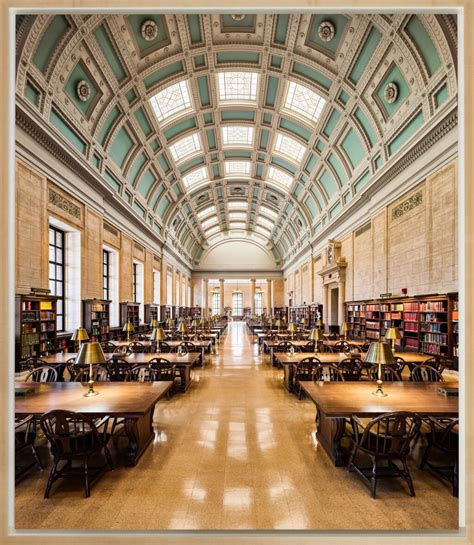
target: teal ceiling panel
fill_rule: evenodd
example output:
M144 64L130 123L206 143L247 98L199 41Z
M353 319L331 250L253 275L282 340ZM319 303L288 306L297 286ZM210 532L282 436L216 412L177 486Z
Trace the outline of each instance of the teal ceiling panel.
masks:
M322 140L318 140L315 146L315 149L321 153L322 153L323 149L324 151L325 144Z
M140 204L139 204L137 200L135 199L132 205L132 208L140 217L145 218L146 212L145 208Z
M259 149L263 149L266 150L268 145L269 133L269 131L264 129L264 130L261 131L259 147Z
M111 111L100 131L98 138L99 143L103 146L105 142L110 131L115 124L119 117L121 113L119 109L115 106Z
M148 119L143 109L144 108L140 108L135 112L135 116L145 136L149 136L152 132L152 128Z
M168 142L169 141L178 135L193 128L197 127L196 119L192 117L174 125L167 130L163 133Z
M75 106L88 118L94 106L102 95L102 93L86 66L82 61L79 61L72 71L65 85L65 91ZM88 98L84 101L79 98L77 92L77 85L82 81L86 81L89 86L90 93Z
M149 204L150 208L155 209L156 204L158 200L166 189L166 184L162 183L158 185L158 186L155 190L152 196Z
M263 116L263 123L266 124L270 125L272 122L272 118L273 118L272 114L266 113Z
M206 65L206 59L204 55L199 55L194 57L194 66L197 68L205 67Z
M245 158L251 159L252 155L253 154L249 151L235 150L224 151L224 158L230 158L234 157Z
M329 90L332 84L332 80L325 76L320 72L311 68L304 64L295 62L293 65L292 70L293 73L303 76L308 79L324 88L325 90Z
M339 213L342 209L342 206L340 202L337 202L329 211L329 215L330 219L332 219L339 214Z
M156 178L149 168L147 169L142 176L139 182L137 187L137 191L146 199L149 194L150 190L156 181Z
M94 35L110 66L114 75L119 83L126 79L127 75L122 62L117 52L120 49L113 45L103 24L94 31Z
M425 64L428 74L431 76L439 69L442 63L439 54L428 33L425 27L417 15L413 15L406 26L406 31L414 43Z
M160 165L165 173L166 175L170 170L171 168L169 163L167 159L165 154L164 153L158 156L158 161Z
M165 214L168 207L171 203L171 200L165 195L160 202L157 208L157 213L160 217L164 217Z
M271 58L271 66L275 68L280 69L282 65L283 58L281 57L276 55L272 55Z
M156 85L170 77L184 72L184 67L182 61L178 61L154 72L145 78L144 78L143 82L147 90Z
M289 15L285 14L281 14L277 16L274 37L274 42L278 44L284 45L286 41L287 32L288 32L289 19Z
M339 180L342 186L348 182L347 174L343 166L338 158L334 152L328 155L327 160L333 168L336 173Z
M317 15L312 15L311 22L307 36L307 41L316 45L318 49L323 49L330 52L334 58L334 56L338 48L348 22L348 18L341 14L321 14ZM331 22L335 30L334 37L329 41L322 40L319 35L319 27L321 23L326 21Z
M64 121L53 109L50 116L50 121L69 142L79 151L84 155L87 149L87 145L83 139L71 128L69 124Z
M206 125L214 123L213 122L213 118L212 113L205 113L203 116L204 122Z
M370 178L370 172L367 170L354 184L354 192L357 193L361 190L363 186L364 186L369 182Z
M39 91L33 86L29 83L27 83L25 87L25 91L24 92L25 96L30 102L36 106L38 106L40 97L41 95Z
M354 113L354 117L357 119L360 124L362 129L369 141L372 148L377 141L376 136L372 128L372 126L368 118L363 111L359 108L357 108Z
M138 174L148 159L145 153L141 152L135 160L132 166L129 170L127 176L128 181L134 185Z
M115 191L118 193L121 187L120 183L116 180L114 176L110 174L109 170L105 170L104 177L105 182Z
M199 91L200 96L201 106L204 107L210 106L211 102L210 100L210 96L208 80L207 76L202 76L197 78Z
M58 15L54 17L44 33L33 56L33 62L42 73L46 73L49 64L53 56L56 52L59 53L59 45L63 39L70 27L70 26L65 16Z
M263 173L263 165L259 164L257 164L256 169L256 176L259 178L261 178Z
M188 14L190 15L186 15L190 38L193 45L202 43L203 41L201 27L200 19L200 15L192 14Z
M129 153L133 147L134 143L125 127L122 127L117 134L110 147L109 154L111 158L118 166L122 168Z
M367 151L363 143L358 135L355 130L351 128L348 132L344 138L341 143L341 147L345 152L353 168L356 168L367 155Z
M271 160L271 164L281 167L287 171L289 171L294 176L297 170L295 166L288 162L278 157L272 156Z
M410 94L410 88L397 65L396 64L392 64L385 76L377 88L376 93L379 103L382 106L384 115L389 117L393 115L403 103ZM386 86L390 83L396 84L398 91L398 95L395 101L390 103L386 100L384 93Z
M447 84L444 84L434 95L435 103L437 108L439 108L448 98L448 89Z
M356 84L359 80L368 64L373 54L374 53L381 38L380 32L373 26L365 40L356 60L348 77L349 80Z
M319 210L321 210L325 207L326 199L321 193L317 186L316 185L312 185L310 189L310 191L315 199L319 207Z
M311 154L304 168L305 171L309 174L310 174L317 162L317 156L313 154Z
M348 93L347 93L343 90L342 89L339 95L339 100L345 105L349 101L350 97Z
M388 144L389 155L391 155L397 151L408 140L412 137L415 133L423 124L424 118L422 110L420 110L395 138Z
M126 16L129 24L133 32L133 36L142 55L146 54L160 47L163 47L169 43L169 38L167 32L167 26L165 16L156 14L129 14ZM155 22L158 31L156 37L151 40L145 39L142 35L142 31L141 31L143 23L148 20L151 20Z
M333 177L326 168L322 173L319 179L320 183L324 188L329 198L330 198L338 191L338 186L336 182Z
M240 63L260 64L260 55L257 53L246 51L230 51L228 52L218 52L216 55L217 64Z
M330 115L326 124L322 132L328 137L330 136L334 129L340 117L340 113L338 110L334 108Z
M265 103L266 106L274 107L276 99L278 88L279 82L279 78L273 76L269 76L268 79L266 96Z
M221 112L221 119L223 122L228 121L240 121L238 120L247 121L254 121L255 117L255 112L253 111L233 109L231 110L225 110Z
M285 129L306 141L307 142L309 141L312 135L312 132L306 129L300 125L296 123L285 118L281 117L279 126L284 129Z
M215 133L214 129L208 129L207 131L206 129L206 134L209 148L210 150L215 149L217 148L216 143Z
M136 93L135 93L134 89L130 89L126 94L127 101L128 101L130 105L137 97Z
M198 157L186 162L181 166L180 166L178 170L182 174L186 173L189 170L199 165L204 164L204 158L202 157Z

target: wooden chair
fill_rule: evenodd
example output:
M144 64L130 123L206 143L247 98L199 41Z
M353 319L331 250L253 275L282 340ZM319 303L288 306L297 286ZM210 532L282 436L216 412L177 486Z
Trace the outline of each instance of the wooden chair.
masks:
M43 362L40 357L32 356L23 361L20 362L20 370L22 371L26 371L30 372L37 367L43 365Z
M367 352L369 348L371 343L367 341L362 345L361 345L360 349L363 353Z
M25 377L25 382L33 381L31 382L57 382L58 375L57 371L54 367L47 365L42 365L35 368Z
M115 351L116 347L113 343L109 341L105 341L100 343L104 353L112 353Z
M280 341L274 348L274 352L289 352L291 348L292 344L288 341Z
M313 381L318 382L316 381L335 382L342 382L345 380L343 374L336 366L332 365L320 365L315 371L313 375Z
M458 428L459 420L457 417L452 419L428 417L423 419L430 424L430 431L425 434L428 444L424 452L420 466L421 470L426 466L440 477L451 483L453 496L458 497L458 467L459 445ZM440 451L452 462L448 465L441 465L432 463L438 458L434 457L434 461L430 461L430 455L433 449Z
M133 353L141 353L145 352L145 347L141 342L137 341L131 341L128 346L129 350Z
M348 343L343 340L341 340L337 342L332 346L332 352L339 353L348 353L350 352L350 348Z
M103 382L109 380L109 373L107 367L100 365L94 365L92 369L92 380L95 382ZM90 366L86 365L81 367L74 377L74 382L87 382L91 379L89 378L90 370Z
M362 371L362 362L359 358L353 357L342 359L337 365L337 368L341 371L344 377L344 381L358 381L361 379Z
M165 341L161 341L160 344L160 353L169 353L172 351L170 345ZM155 350L156 352L156 349Z
M157 357L152 359L149 363L150 372L153 381L175 381L176 376L176 366L166 359Z
M132 353L132 351L129 346L116 346L113 351L113 354L115 354L119 356L124 356L131 355Z
M49 497L52 485L58 478L79 477L84 477L85 496L90 497L90 487L97 478L104 472L107 467L114 468L111 456L107 446L110 436L107 432L108 418L104 419L101 426L97 426L91 418L83 414L64 410L54 410L42 415L40 422L41 427L50 444L53 462L44 495L45 499ZM89 461L91 457L101 452L105 454L106 461L101 467L89 467ZM82 466L75 467L73 463L81 460ZM59 468L61 462L65 463Z
M353 415L351 419L354 445L352 450L347 468L349 472L353 469L370 485L372 498L376 499L376 491L377 479L382 477L402 477L407 483L411 497L416 495L407 464L406 459L410 451L412 441L417 437L421 423L420 417L414 413L406 412L394 412L383 414L372 419L365 426L358 417ZM356 454L361 451L370 457L372 463L371 467L364 467L356 464ZM378 465L383 461L388 463L383 466ZM395 462L401 462L401 468Z
M453 367L453 362L449 358L442 356L438 355L428 359L423 362L423 365L426 365L432 367L438 371L439 373L443 373L444 369L449 369Z
M390 365L382 365L382 380L385 382L391 382L402 381L401 375L397 372L395 368ZM372 365L368 370L368 375L370 380L374 382L378 380L378 365Z
M395 363L392 367L396 370L401 377L406 364L405 360L403 358L396 356L395 359Z
M410 380L414 382L444 382L444 378L442 377L441 373L434 368L424 364L420 364L415 366L411 371L410 376Z
M293 390L298 392L298 399L301 399L302 389L298 381L311 381L315 372L317 367L321 365L321 361L316 357L306 357L299 362L296 367L295 373L293 379Z
M69 379L71 382L74 381L74 378L77 373L80 369L76 366L75 362L75 358L71 358L66 361L66 368L69 374Z
M107 362L107 367L109 375L111 381L118 382L124 382L128 374L132 367L132 364L121 358L116 358L114 357Z
M15 479L16 481L22 477L35 463L42 471L43 467L37 451L34 445L36 437L36 418L32 415L22 418L15 418L15 461L17 462L21 452L26 449L30 450L33 456L34 460L32 463L20 468L15 467Z
M125 378L125 382L149 382L152 380L151 375L150 368L149 364L139 364L132 367L128 372Z

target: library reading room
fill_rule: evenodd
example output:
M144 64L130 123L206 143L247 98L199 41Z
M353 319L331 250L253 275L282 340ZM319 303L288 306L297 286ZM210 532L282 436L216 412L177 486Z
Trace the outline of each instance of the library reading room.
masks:
M459 408L463 374L459 252L458 13L363 11L181 12L176 11L18 13L14 20L14 192L15 262L12 301L11 427L13 522L14 531L64 532L260 530L457 532L460 526L462 419Z

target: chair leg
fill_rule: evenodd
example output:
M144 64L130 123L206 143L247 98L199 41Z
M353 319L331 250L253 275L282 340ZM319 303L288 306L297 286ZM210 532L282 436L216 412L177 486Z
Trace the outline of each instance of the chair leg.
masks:
M85 490L85 497L90 497L90 484L89 479L88 462L88 458L86 457L84 462L84 466Z
M106 457L108 463L111 469L114 470L114 466L111 454L110 455L110 451L106 445L104 445L104 450Z
M354 444L354 446L351 452L347 467L347 471L350 472L352 471L352 468L355 457L357 450L357 444Z
M48 480L45 491L44 496L45 499L49 498L50 491L53 483L55 479L56 470L57 466L57 461L53 462Z
M40 459L37 451L33 444L31 444L32 453L35 459L35 460L39 467L41 471L44 469L44 468Z
M454 497L458 497L458 463L456 459L453 470L453 476L452 493Z
M402 459L403 469L403 475L408 485L410 491L410 495L414 497L416 496L413 484L409 470L405 459Z
M371 497L376 500L376 489L377 471L377 467L376 458L372 456L372 466L371 487Z
M426 464L428 460L429 454L431 450L432 445L431 442L429 442L425 449L419 468L420 469L424 469L424 467Z

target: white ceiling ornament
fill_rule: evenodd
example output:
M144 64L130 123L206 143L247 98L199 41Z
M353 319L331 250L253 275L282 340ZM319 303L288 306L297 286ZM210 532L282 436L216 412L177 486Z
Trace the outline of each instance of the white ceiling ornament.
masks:
M391 82L385 87L384 92L384 96L386 100L389 104L393 103L397 100L399 92L397 84L393 82Z
M86 102L89 98L91 93L89 84L84 80L80 80L82 81L79 81L76 87L76 92L78 97L82 102Z
M231 14L231 18L236 21L240 21L244 19L246 16L247 15L237 14L233 14L232 16Z
M157 38L158 32L158 27L155 21L151 20L145 20L141 26L141 34L143 38L147 41L152 41Z
M322 21L318 29L318 34L321 40L325 42L329 42L330 41L334 38L335 34L335 28L333 24L329 21L325 20L327 21Z

